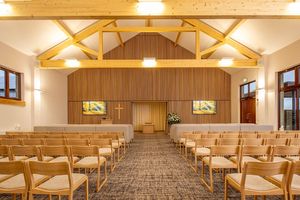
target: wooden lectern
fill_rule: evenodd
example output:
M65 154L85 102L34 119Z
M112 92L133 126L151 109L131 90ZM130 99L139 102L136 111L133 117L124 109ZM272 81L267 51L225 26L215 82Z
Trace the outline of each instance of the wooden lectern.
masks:
M154 133L154 124L152 123L147 123L143 124L143 133Z

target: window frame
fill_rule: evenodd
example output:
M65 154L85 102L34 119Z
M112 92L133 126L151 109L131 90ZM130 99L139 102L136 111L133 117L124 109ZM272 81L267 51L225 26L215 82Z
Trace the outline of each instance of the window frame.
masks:
M22 98L21 93L22 95L21 88L21 73L14 71L5 67L1 65L0 66L0 70L4 71L5 75L5 95L4 97L0 96L1 99L8 99L20 101L22 100ZM9 85L9 74L11 73L16 75L17 85L16 83L17 94L17 98L9 96L10 92Z
M300 89L300 82L299 77L300 69L300 65L299 65L292 67L278 72L278 130L280 127L280 120L281 122L280 113L280 102L281 104L280 94L281 92L285 92L294 91L296 95L296 117L296 129L294 130L300 130L299 119L300 121L299 112L299 107L300 105L298 100L300 97L300 92L298 92L298 89ZM285 86L281 87L281 82L282 76L284 73L295 70L295 84L290 86Z
M255 80L248 82L241 85L240 86L240 100L250 98L256 98L256 94L257 86L254 93L254 95L251 95L250 89L250 85L253 83L256 83L256 80ZM242 97L244 96L241 96L245 93L242 93L242 88L247 85L248 85L248 91L247 96Z

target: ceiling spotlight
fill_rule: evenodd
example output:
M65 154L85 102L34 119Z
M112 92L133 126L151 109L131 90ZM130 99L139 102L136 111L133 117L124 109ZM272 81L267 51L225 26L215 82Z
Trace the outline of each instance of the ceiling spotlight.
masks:
M66 61L65 59L65 64L67 67L76 68L80 67L80 61L79 61L76 59L67 59Z
M11 13L12 8L11 5L7 4L4 0L0 0L0 15L5 15Z
M143 64L144 67L148 68L152 68L156 66L157 64L156 59L154 58L147 58L145 57L142 64Z
M137 10L139 14L144 15L156 15L161 14L164 10L164 5L161 0L138 0L139 4L138 2Z
M231 58L224 58L220 60L218 64L219 64L220 67L228 67L232 65L233 63L233 59Z
M300 2L296 0L294 0L294 2L288 4L288 5L287 9L290 14L300 14Z

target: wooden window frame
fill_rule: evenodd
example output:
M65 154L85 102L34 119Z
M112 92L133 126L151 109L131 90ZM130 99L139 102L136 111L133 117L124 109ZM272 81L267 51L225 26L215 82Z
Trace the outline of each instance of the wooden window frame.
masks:
M253 96L249 96L251 94L250 91L250 84L255 82L256 84L256 80L253 80L253 81L245 83L241 85L240 86L240 100L250 98L256 98L256 94ZM245 97L242 97L242 88L246 85L248 85L248 96Z
M278 73L278 130L280 127L280 94L281 92L285 92L294 91L296 94L296 129L294 130L300 130L299 121L300 120L299 115L299 102L298 100L300 96L300 94L298 91L299 88L300 90L300 81L299 79L300 65L298 65L293 67L292 67L279 72ZM295 70L295 84L291 86L281 87L281 82L282 74L294 70Z
M5 73L5 95L3 98L1 95L0 99L13 100L20 101L22 100L21 91L21 73L8 69L5 67L1 65L0 66L0 70L4 71ZM17 83L18 83L17 87L18 95L17 93L17 98L11 97L9 95L10 90L9 89L9 73L15 74L16 75Z

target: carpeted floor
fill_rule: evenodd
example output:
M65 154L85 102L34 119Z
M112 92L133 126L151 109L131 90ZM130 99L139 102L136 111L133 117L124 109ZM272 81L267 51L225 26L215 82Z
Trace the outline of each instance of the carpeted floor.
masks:
M220 175L215 175L215 192L211 193L201 184L199 175L195 173L184 158L179 154L170 141L169 137L163 134L149 135L136 134L135 139L125 157L119 163L99 193L95 193L95 173L89 175L90 183L90 199L96 200L101 199L105 199L109 200L114 199L170 199L208 199L212 200L223 199L223 181ZM84 191L82 187L73 195L75 200L84 199ZM240 199L239 194L231 190L229 196L231 200ZM48 199L44 196L39 196L34 199ZM11 197L2 195L0 199L8 199Z

